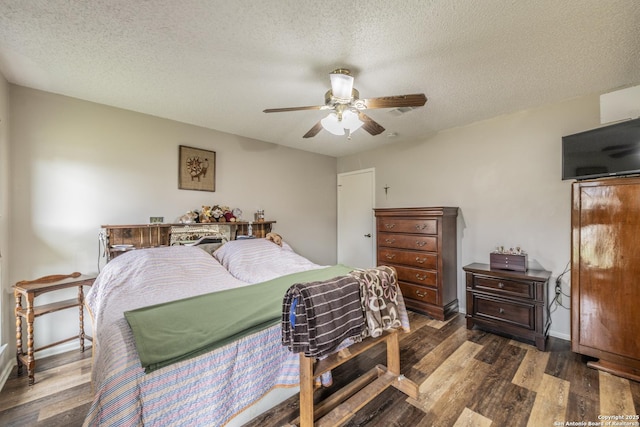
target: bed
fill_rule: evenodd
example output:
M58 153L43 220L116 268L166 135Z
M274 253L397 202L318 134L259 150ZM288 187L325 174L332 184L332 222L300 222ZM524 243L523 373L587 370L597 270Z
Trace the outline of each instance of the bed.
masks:
M230 241L211 254L197 247L175 246L132 251L113 260L105 266L87 295L85 303L92 318L94 337L92 380L94 398L84 426L108 426L225 425L272 390L297 387L299 383L299 357L281 344L281 323L275 324L202 354L147 372L141 363L132 330L124 314L146 307L197 296L208 297L215 292L222 293L254 285L259 286L287 275L315 274L334 267L318 265L297 254L284 241L282 247L264 239Z

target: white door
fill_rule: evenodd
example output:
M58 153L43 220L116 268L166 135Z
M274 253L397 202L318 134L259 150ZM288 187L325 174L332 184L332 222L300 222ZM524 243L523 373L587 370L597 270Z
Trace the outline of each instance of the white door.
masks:
M375 169L366 169L347 173L338 174L337 180L338 184L338 198L337 202L338 212L338 234L337 238L338 246L337 253L338 263L353 267L370 268L375 266L375 218L373 210L375 203Z

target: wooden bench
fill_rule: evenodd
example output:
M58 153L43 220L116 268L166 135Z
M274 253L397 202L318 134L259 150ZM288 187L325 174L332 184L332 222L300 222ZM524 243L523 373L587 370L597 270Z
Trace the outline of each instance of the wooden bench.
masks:
M391 385L416 400L419 394L418 385L400 373L400 364L398 332L395 328L384 332L380 337L366 339L362 341L320 360L308 357L300 352L300 417L291 422L290 425L299 425L300 427L337 426L346 422L360 409ZM370 349L381 342L386 342L387 350L387 366L378 365L327 398L314 407L314 378L337 367L360 354Z

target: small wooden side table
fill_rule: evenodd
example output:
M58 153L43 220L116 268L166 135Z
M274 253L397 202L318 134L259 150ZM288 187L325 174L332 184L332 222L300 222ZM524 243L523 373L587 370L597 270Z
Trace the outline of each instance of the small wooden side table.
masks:
M22 373L22 366L27 365L29 385L33 385L35 381L34 375L35 365L34 353L78 338L80 342L80 350L84 353L84 339L92 340L90 336L85 336L84 327L84 317L83 313L84 297L83 286L92 286L96 275L83 275L77 272L67 275L54 275L46 276L30 281L18 281L14 286L16 326L16 341L17 373L19 377ZM79 307L79 335L37 348L34 347L34 319L39 316L72 307ZM38 296L48 292L64 289L77 286L78 290L77 298L52 303L40 306L34 306L34 299ZM27 353L23 351L22 334L22 318L26 319L27 327ZM23 297L27 305L23 307Z

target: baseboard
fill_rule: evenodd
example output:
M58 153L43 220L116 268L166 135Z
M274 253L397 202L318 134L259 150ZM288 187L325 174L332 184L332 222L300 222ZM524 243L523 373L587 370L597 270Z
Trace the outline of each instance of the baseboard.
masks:
M561 333L556 331L550 330L549 333L550 336L568 341L571 341L571 338L569 334Z

